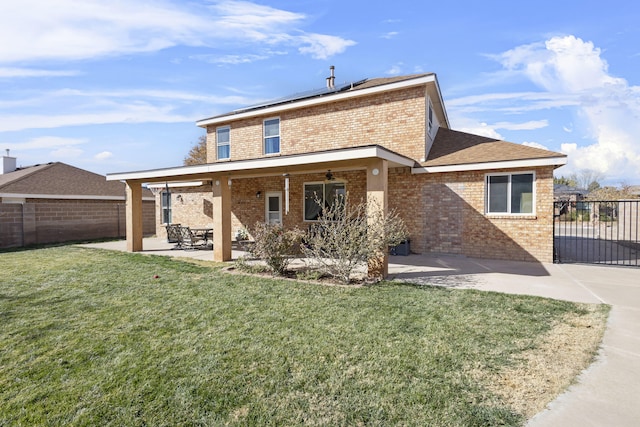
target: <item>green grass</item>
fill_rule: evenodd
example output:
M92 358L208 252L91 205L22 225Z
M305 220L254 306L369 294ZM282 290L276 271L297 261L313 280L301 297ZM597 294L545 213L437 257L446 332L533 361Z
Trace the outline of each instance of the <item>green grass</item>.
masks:
M580 313L585 309L575 304L539 298L386 283L371 287L345 288L220 273L218 265L198 265L172 259L88 249L70 246L0 254L0 425L158 426L189 425L404 425L455 426L520 425L526 420L470 374L471 369L496 372L510 364L567 313Z

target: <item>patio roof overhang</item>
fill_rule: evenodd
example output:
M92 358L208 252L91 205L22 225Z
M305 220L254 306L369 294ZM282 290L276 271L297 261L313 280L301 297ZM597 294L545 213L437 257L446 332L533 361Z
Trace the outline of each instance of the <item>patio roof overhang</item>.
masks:
M333 150L311 153L278 156L256 159L222 162L199 165L107 174L106 179L110 181L134 181L148 183L170 181L174 182L181 181L210 180L214 175L224 176L230 179L258 177L283 174L284 173L295 174L319 172L329 169L333 171L361 169L366 169L365 161L372 159L379 159L388 161L389 167L416 167L415 161L378 145L366 146Z

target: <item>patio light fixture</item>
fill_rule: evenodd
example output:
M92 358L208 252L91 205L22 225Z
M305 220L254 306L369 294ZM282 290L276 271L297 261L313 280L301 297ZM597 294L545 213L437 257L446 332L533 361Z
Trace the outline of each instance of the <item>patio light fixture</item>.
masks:
M334 180L333 174L332 174L330 170L328 170L325 176L326 178L326 180L330 181Z
M259 199L261 198L261 193L262 195L261 191L257 191L256 194L256 198Z

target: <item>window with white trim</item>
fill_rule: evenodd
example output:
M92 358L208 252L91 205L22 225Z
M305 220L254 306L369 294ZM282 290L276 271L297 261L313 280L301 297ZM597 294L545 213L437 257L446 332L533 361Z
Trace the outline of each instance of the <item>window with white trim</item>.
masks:
M216 128L217 159L230 159L230 127L228 126Z
M486 175L486 212L489 214L533 214L535 210L534 205L534 189L535 175L532 171L527 173L507 174L494 174Z
M167 224L171 224L172 220L171 203L171 193L167 191L163 191L161 194L161 203L162 219L162 223Z
M266 119L263 126L264 130L264 154L275 154L280 153L280 118Z
M430 97L428 100L428 134L431 134L433 129L433 108L432 103Z
M319 182L315 183L304 183L304 221L317 221L322 213L323 207L328 208L335 206L338 203L342 203L346 194L346 184L343 182Z

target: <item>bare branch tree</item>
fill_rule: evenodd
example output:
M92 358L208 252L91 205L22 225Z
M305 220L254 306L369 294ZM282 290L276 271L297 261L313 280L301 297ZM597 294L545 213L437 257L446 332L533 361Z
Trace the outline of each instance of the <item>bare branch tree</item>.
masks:
M206 135L201 135L198 139L194 146L190 150L187 156L184 160L183 164L188 166L189 165L194 165L203 164L207 163L207 158Z

